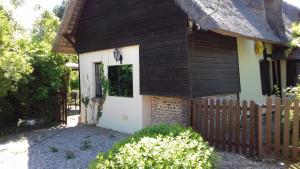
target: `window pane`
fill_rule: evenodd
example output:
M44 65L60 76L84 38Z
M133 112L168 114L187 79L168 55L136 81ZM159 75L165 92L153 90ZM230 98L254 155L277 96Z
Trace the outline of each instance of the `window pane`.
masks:
M109 66L108 69L108 76L110 85L109 86L109 95L112 96L129 97L133 97L133 84L132 65L122 65L118 66Z

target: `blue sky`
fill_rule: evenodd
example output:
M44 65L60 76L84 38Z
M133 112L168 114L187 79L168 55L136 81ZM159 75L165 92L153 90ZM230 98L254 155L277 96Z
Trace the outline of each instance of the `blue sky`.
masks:
M42 8L43 9L52 10L56 5L61 3L63 1L61 0L25 0L25 4L21 7L20 7L13 12L14 17L19 23L25 27L25 29L30 30L32 27L34 20L41 14L42 10L38 11L34 10L34 8L38 3ZM300 0L283 0L299 7L300 9ZM12 9L12 7L8 5L9 0L0 0L0 4L2 2L6 6L11 9Z

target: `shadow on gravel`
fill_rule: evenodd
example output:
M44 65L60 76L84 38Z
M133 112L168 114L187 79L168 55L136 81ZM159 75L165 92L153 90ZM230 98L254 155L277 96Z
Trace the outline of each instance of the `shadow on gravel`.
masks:
M73 115L68 117L69 122L70 126L55 129L51 130L44 130L34 136L28 137L28 144L32 146L28 150L28 159L27 168L32 169L83 169L88 167L90 161L96 158L97 154L109 150L115 142L128 137L128 134L120 133L115 131L104 129L98 127L85 125L76 123L76 120L78 120L78 115Z

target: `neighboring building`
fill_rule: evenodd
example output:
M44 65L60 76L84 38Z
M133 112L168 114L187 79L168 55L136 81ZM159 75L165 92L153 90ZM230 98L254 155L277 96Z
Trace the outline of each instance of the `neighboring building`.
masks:
M99 64L105 64L105 73L111 84L110 91L104 106L103 116L100 120L98 126L131 133L148 125L159 123L178 123L189 125L189 106L191 98L207 97L212 98L254 100L259 103L263 103L267 95L272 95L274 84L282 88L286 87L286 61L284 53L285 49L284 45L288 42L289 33L285 27L291 24L289 20L282 12L282 1L278 0L220 0L220 4L211 0L126 0L70 0L54 45L54 51L65 53L78 53L80 62L81 92L82 97L94 98L101 97L101 82L99 82ZM94 105L92 100L87 111L82 107L82 118L87 113L87 123L93 123L96 118ZM117 62L113 56L119 52L122 56L122 61ZM266 51L257 55L256 49L266 46Z

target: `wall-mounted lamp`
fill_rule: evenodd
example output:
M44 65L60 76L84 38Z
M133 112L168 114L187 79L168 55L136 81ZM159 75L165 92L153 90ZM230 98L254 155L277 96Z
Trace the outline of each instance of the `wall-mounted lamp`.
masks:
M255 44L255 52L257 56L262 56L264 53L265 48L263 42L259 41L258 40Z
M114 55L114 59L115 57L116 62L120 61L120 65L121 63L122 65L123 57L120 50L117 48L116 48L113 53Z

